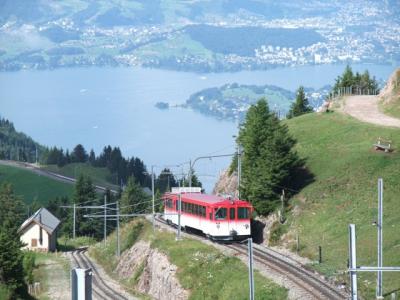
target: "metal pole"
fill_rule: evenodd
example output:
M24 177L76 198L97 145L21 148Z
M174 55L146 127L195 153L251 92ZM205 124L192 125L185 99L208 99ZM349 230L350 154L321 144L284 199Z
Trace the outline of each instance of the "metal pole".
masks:
M378 235L378 268L381 268L383 263L382 243L383 237L382 227L383 211L383 182L382 178L378 178L378 221L377 225ZM382 271L378 271L377 274L377 281L376 298L379 299L383 299L383 289L382 282L383 280L382 275Z
M253 263L253 253L252 238L248 238L248 255L249 273L249 286L250 300L254 300L254 282Z
M280 223L282 223L283 224L285 220L284 215L284 206L285 194L284 190L282 190L281 199L281 204L280 219Z
M178 204L178 233L177 240L180 240L181 236L181 193L179 193Z
M349 228L349 265L350 269L356 269L356 240L355 225L350 223ZM353 271L350 271L351 291L351 299L353 300L357 300L358 298L357 283L357 272Z
M103 237L104 241L104 246L106 246L106 240L107 232L106 228L107 224L107 195L104 195L104 239Z
M119 221L120 215L119 206L119 202L118 200L116 204L117 212L117 219L116 217L117 223L117 255L119 258L120 254L120 226Z
M319 264L323 263L322 262L322 247L320 246L318 247L319 253Z
M75 239L76 235L76 205L74 202L73 209L73 239Z
M189 176L188 174L189 178L189 187L192 187L192 162L190 159L189 167L190 165L189 170Z
M152 185L152 214L153 214L152 218L153 232L155 228L155 193L154 188L155 190L154 175L154 166L151 167Z
M239 142L238 144L238 171L237 169L238 175L238 199L240 199L240 189L241 173L241 146Z

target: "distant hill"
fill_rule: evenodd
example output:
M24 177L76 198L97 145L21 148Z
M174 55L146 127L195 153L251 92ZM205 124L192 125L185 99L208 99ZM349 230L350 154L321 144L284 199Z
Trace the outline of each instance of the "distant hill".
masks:
M36 149L40 153L44 150L44 146L41 145L25 134L16 130L13 123L6 119L0 118L0 159L6 159L22 161L27 162L36 162Z
M380 91L379 97L381 102L381 106L384 112L390 115L395 117L400 118L400 67L393 72L393 73L388 80L385 86L381 92Z

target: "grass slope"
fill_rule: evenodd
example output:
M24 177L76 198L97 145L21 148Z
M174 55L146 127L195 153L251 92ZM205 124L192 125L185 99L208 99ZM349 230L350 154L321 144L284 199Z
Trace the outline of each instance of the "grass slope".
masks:
M287 121L290 131L298 141L297 150L302 156L307 158L307 164L310 170L315 176L315 181L296 195L292 203L295 207L289 220L287 240L294 246L294 233L299 232L301 247L301 253L317 261L318 245L322 245L323 255L323 263L316 268L329 275L336 275L347 268L348 248L348 224L352 223L356 224L357 236L357 265L376 265L376 239L377 233L376 228L370 224L377 219L377 180L381 177L384 181L384 266L400 265L400 258L398 254L400 247L400 210L398 202L400 174L400 130L370 125L337 113L310 114ZM359 281L361 293L369 300L374 294L376 276L372 274L361 274ZM372 146L378 137L384 137L392 140L397 149L390 154L375 151ZM400 273L384 273L384 293L400 288ZM349 276L343 275L345 281Z
M72 163L66 165L62 167L58 167L57 165L47 165L43 166L43 169L63 175L69 177L74 178L78 178L80 174L83 174L90 177L94 184L107 187L117 190L119 188L114 184L110 183L116 180L115 176L112 175L107 168L96 168L86 163Z
M20 196L27 205L36 199L39 203L46 204L48 200L53 199L56 197L66 196L70 197L73 193L73 185L61 182L42 176L36 174L28 170L24 170L16 167L0 165L0 184L6 182L10 183L12 184L16 195Z
M151 226L147 221L141 220L137 220L127 224L122 229L122 249L128 249L139 239L149 240L152 248L157 249L168 256L170 262L178 267L177 276L182 286L191 292L189 299L236 299L241 300L249 298L248 291L248 269L238 258L226 256L213 247L192 239L186 238L178 242L175 239L175 234L164 230L153 233ZM106 248L100 243L90 249L90 253L105 269L109 273L111 274L118 262L115 256L115 234L112 234L107 238L108 244ZM255 299L272 299L276 300L281 299L287 299L287 291L255 272ZM126 282L128 288L132 288L132 282L136 282L134 277Z

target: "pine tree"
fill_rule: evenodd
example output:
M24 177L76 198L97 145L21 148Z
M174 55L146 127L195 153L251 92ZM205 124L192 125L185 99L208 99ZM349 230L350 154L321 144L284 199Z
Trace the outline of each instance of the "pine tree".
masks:
M148 212L151 206L151 197L146 194L141 186L135 181L133 177L130 177L124 190L122 193L120 204L121 209L121 213L127 214L132 213L143 213Z
M90 178L91 177L85 177L82 173L76 182L74 191L73 202L78 206L84 205L87 206L99 204L97 202L95 188ZM91 212L89 209L77 209L76 214L76 230L77 234L82 235L95 235L98 230L93 226L94 222L93 220L84 217L82 216Z
M86 162L88 158L88 156L85 149L84 148L81 144L77 144L79 145L76 145L71 154L73 163L74 162Z
M23 216L23 205L21 200L14 195L11 184L3 184L0 188L0 285L6 285L13 299L18 294L24 294L26 291L26 286L24 282L23 253L20 249L23 245L20 240L19 235L17 231L22 222Z
M253 205L258 213L264 215L269 213L274 207L274 203L279 197L282 187L290 187L290 181L292 174L301 164L296 152L293 149L296 143L294 139L289 135L287 126L280 123L275 114L270 112L266 99L261 99L256 104L251 106L248 110L244 124L240 131L239 140L243 146L242 175L241 190L243 198L249 200Z
M300 86L296 93L296 98L295 102L293 102L287 116L287 118L291 118L299 116L313 111L311 107L309 105L308 100L305 96L304 87Z

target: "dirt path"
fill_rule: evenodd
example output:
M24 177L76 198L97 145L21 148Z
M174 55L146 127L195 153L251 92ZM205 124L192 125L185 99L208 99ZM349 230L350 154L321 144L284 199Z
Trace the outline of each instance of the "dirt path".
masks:
M69 264L69 259L62 255L58 256L54 254L47 254L45 259L44 257L42 262L41 260L40 266L44 275L44 280L45 290L40 296L39 294L39 299L48 299L63 300L67 300L71 299L69 280L69 273L66 266L70 265Z
M344 103L343 112L352 116L362 121L374 124L383 126L396 127L400 128L400 119L388 116L381 112L378 107L378 102L379 98L376 96L349 96L344 99Z

